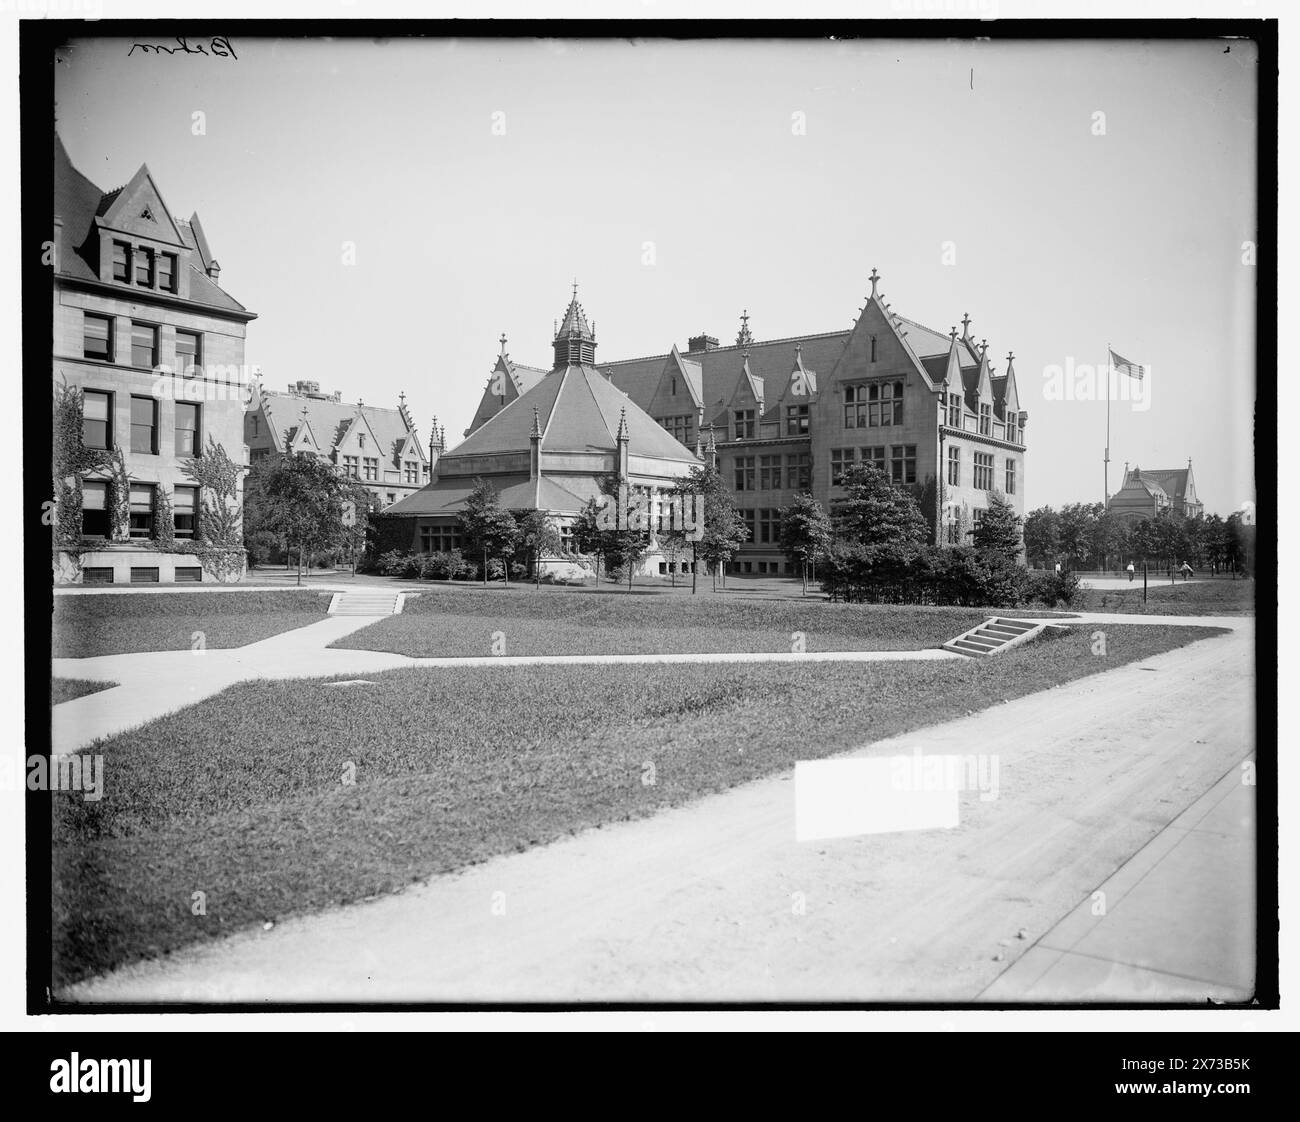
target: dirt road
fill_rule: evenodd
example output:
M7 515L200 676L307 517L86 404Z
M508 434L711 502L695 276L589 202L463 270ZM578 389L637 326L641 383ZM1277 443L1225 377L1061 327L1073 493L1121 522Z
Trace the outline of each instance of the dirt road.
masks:
M958 829L799 843L794 840L792 773L787 773L647 819L600 830L433 880L399 895L246 933L84 983L63 996L78 1000L477 1002L546 1000L771 1001L973 1000L1029 946L1247 754L1253 744L1253 619L1235 619L1235 632L864 749L861 754L940 753L998 755L1001 793L993 802L963 792Z

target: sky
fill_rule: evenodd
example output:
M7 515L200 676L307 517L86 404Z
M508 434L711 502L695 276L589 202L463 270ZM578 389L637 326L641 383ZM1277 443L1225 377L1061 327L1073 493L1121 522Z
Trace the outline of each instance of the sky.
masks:
M873 266L893 311L946 333L967 312L1001 373L1012 350L1022 406L1027 411L1026 506L1101 501L1106 412L1098 387L1056 373L1106 363L1107 348L1148 367L1143 400L1111 404L1111 493L1119 487L1125 461L1156 469L1193 465L1200 500L1225 516L1254 497L1255 269L1244 244L1256 240L1256 56L1249 42L631 41L626 40L234 39L235 58L145 54L120 39L76 41L61 54L56 81L58 130L76 166L105 191L123 184L146 162L169 208L183 218L197 210L222 270L221 285L259 317L249 325L247 356L271 390L308 378L348 400L394 406L403 390L424 440L435 414L453 446L463 437L505 334L514 361L549 368L554 320L562 317L574 283L598 334L597 362L663 353L702 332L733 342L743 308L758 340L846 330L864 305Z

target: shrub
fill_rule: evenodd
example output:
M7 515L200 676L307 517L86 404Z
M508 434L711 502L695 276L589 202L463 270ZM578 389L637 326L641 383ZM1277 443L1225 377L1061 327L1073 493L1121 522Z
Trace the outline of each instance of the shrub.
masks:
M853 543L837 543L818 570L823 590L835 601L875 603L972 606L1014 606L1025 602L1030 580L1025 570L999 553L981 552L969 547L950 548L918 547L904 542L870 546Z
M1050 608L1058 604L1067 608L1071 606L1079 587L1079 579L1076 574L1064 571L1058 574L1053 572L1035 574L1029 578L1025 595L1027 600L1039 602Z

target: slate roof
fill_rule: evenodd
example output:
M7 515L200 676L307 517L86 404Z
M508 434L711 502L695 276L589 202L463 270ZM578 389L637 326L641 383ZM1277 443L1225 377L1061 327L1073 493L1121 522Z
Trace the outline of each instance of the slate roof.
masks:
M486 476L497 490L499 502L506 510L541 509L557 513L579 513L590 499L602 495L599 480L593 475L563 475L560 482L544 473L534 480L523 474ZM385 514L437 516L458 514L464 507L465 502L477 485L476 478L455 476L447 478L439 478L386 509Z
M543 432L541 447L545 451L614 451L621 417L625 414L629 437L629 455L696 463L696 457L592 366L569 366L554 370L477 429L458 446L445 454L444 458L529 450L535 409Z
M797 344L802 344L803 363L809 369L825 372L832 370L848 340L850 332L846 330L827 334L785 338L748 344L749 369L756 382L763 387L765 403L775 401L784 390L789 378ZM683 362L698 365L701 372L700 394L707 416L711 416L729 401L742 374L745 346L731 345L706 351L688 352L681 355ZM646 357L598 364L616 387L624 392L643 410L651 403L667 358L667 353Z
M1181 500L1186 497L1187 485L1190 469L1141 469L1140 473L1144 480L1157 487L1165 494L1174 499Z
M94 263L98 252L93 221L107 212L124 188L120 187L105 193L74 167L60 138L56 134L54 148L54 214L63 221L57 253L60 275L91 281L100 280ZM223 290L205 272L206 262L199 266L193 257L188 262L191 302L232 311L246 312L245 307ZM207 254L205 237L200 251L201 228L195 214L187 223L173 220L188 248Z
M324 453L328 455L347 432L357 414L358 408L356 404L289 393L261 390L261 403L269 428L277 434L277 445L282 448L287 437L293 436L302 420L302 409L306 407L309 428L321 445ZM361 410L387 462L396 466L398 453L408 435L415 434L415 428L408 428L399 410L362 404Z

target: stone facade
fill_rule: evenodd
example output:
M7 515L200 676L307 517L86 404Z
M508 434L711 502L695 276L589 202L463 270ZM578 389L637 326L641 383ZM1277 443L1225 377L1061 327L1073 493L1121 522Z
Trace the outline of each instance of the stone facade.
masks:
M131 537L115 542L97 508L110 485L108 472L92 472L83 480L83 547L103 542L80 557L56 557L55 580L78 582L83 577L111 583L176 580L215 580L191 552L163 552L146 544L155 538L154 508L162 496L176 512L179 542L198 538L199 507L206 500L182 465L215 441L236 464L244 464L243 414L252 383L244 353L247 324L256 317L218 286L220 266L213 257L197 214L186 220L173 218L145 166L124 187L105 193L74 169L61 143L56 141L53 377L83 392L87 446L121 450L131 487Z

